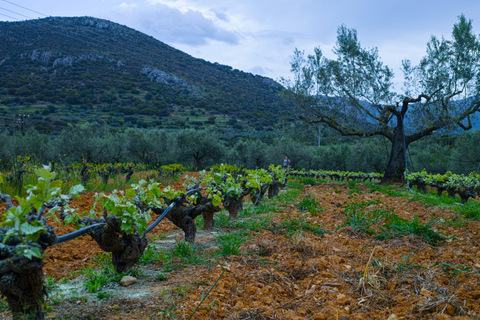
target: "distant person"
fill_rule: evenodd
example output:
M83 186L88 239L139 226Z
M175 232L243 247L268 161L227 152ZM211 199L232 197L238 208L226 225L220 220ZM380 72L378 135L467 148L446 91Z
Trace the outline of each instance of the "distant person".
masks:
M284 169L288 169L291 163L290 158L289 160L288 156L285 156L284 160L283 161L283 167Z

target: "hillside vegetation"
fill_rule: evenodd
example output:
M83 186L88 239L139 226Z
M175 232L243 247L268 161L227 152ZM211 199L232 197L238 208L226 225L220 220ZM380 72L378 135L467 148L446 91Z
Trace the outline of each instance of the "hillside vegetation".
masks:
M194 58L136 30L105 20L88 17L77 17L69 18L51 17L44 19L15 22L0 22L0 112L3 120L2 127L12 129L12 123L22 121L13 119L12 114L30 114L28 123L41 132L59 131L68 123L95 121L117 127L124 126L178 128L220 124L239 129L271 127L287 107L278 94L283 88L272 79L240 71L228 66Z

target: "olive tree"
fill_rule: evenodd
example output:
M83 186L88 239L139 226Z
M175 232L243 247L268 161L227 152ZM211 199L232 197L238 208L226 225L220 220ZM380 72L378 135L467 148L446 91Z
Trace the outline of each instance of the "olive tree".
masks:
M453 28L451 40L432 36L427 45L426 54L415 67L408 59L402 61L405 82L402 94L394 91L392 80L394 76L392 70L381 62L377 48L370 49L362 48L357 38L357 31L343 25L338 28L337 41L333 51L337 58L332 60L324 57L320 48L315 48L314 53L305 58L304 53L296 49L291 64L292 80L283 80L286 87L284 96L293 103L297 116L308 123L324 123L344 136L356 136L369 137L379 135L386 137L391 143L391 150L385 172L385 180L402 179L405 168L405 151L409 144L440 129L453 126L458 126L466 130L471 129L471 116L480 110L479 38L472 32L472 22L461 15L458 22Z
M191 161L193 169L200 170L210 159L210 163L222 162L225 151L224 145L215 133L207 130L201 130L187 129L178 132L175 138L175 146L176 156L179 162L187 164Z

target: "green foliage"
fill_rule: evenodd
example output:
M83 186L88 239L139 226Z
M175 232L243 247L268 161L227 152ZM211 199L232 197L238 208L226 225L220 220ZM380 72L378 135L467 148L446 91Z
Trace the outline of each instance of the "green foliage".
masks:
M97 256L92 258L96 266L88 266L81 270L81 273L85 274L88 279L83 282L84 285L90 293L94 293L98 291L101 287L110 282L115 281L119 281L123 276L127 275L138 276L142 274L135 268L130 269L127 273L116 273L111 260L111 253L105 254L99 253Z
M187 259L193 257L197 250L195 246L195 244L189 242L183 241L177 241L173 250L172 253L173 256L176 257L183 259Z
M273 220L271 215L261 215L254 217L235 220L231 220L229 226L232 228L239 228L245 230L249 230L258 232L262 230L263 229L269 229L271 225Z
M110 214L115 215L121 222L121 230L127 234L132 234L136 232L141 234L147 229L147 225L151 218L149 211L141 209L151 207L149 206L161 207L165 206L164 198L173 199L183 192L179 190L177 191L168 186L161 190L159 183L148 183L144 180L141 180L138 185L132 184L132 188L124 190L114 190L109 196L102 193L94 195L96 200L91 209L89 216L95 219L96 215L95 209L98 201L106 211ZM80 215L74 213L70 213L65 220L65 223L76 223Z
M321 182L317 179L310 177L301 177L299 180L301 184L306 185L310 185L315 186L320 184Z
M112 293L104 292L98 292L97 295L98 298L101 299L109 299L113 297L113 294Z
M321 203L317 203L316 196L311 196L313 195L309 194L304 197L301 200L297 205L298 209L301 211L308 211L312 216L316 216L318 213L323 212L323 210L320 204Z
M287 106L278 95L282 88L273 80L237 70L225 65L194 58L144 34L108 21L87 17L39 19L31 23L2 23L1 29L12 36L0 44L0 51L9 53L12 58L2 64L13 72L0 71L0 86L6 92L0 99L0 105L18 104L19 110L15 113L38 114L35 118L30 117L28 122L43 132L59 131L69 123L95 121L111 128L140 128L160 126L169 129L188 127L219 126L226 128L250 126L264 129L273 127ZM50 62L57 61L50 72L57 75L46 80L41 76L43 63L36 59L23 59L27 55L32 56L32 50L26 49L17 42L21 38L31 44L31 49L50 55ZM99 43L116 43L113 47L104 48L88 42L78 41L47 32L53 25L72 35L94 33ZM113 69L110 60L100 57L115 56L115 61L125 62ZM136 47L135 55L123 48L132 47L133 43L142 43L141 48ZM93 29L96 24L109 25L99 33ZM229 119L221 118L211 119L218 114L227 114ZM161 56L165 59L150 59L154 56ZM76 86L72 83L81 83L85 85ZM52 120L44 120L45 116Z
M480 220L480 203L479 203L475 201L470 201L462 205L457 205L453 206L454 209L461 214L466 218L470 220Z
M237 232L232 232L220 234L216 239L219 245L219 251L220 255L226 256L231 255L240 255L241 253L240 248L244 242L248 239L248 234L243 231L235 231Z
M390 212L382 209L378 209L378 201L368 201L370 202L352 203L345 208L344 213L346 217L345 222L336 227L337 230L342 227L347 226L351 227L355 231L364 233L369 235L373 235L376 231L371 227L377 225L384 217L390 214ZM372 207L372 209L366 210L367 207Z
M375 238L382 240L384 239L401 238L407 235L413 234L422 237L425 241L431 245L436 245L448 239L440 232L434 230L434 226L440 221L431 219L425 223L419 222L418 217L414 216L411 220L402 219L396 215L392 214L386 217L384 225L379 227L381 231Z
M220 228L227 227L230 225L230 220L229 215L224 211L222 211L214 215L214 225Z
M27 198L17 197L18 205L11 208L3 214L2 219L1 226L8 228L3 239L4 244L11 236L16 236L23 244L15 246L16 254L25 256L30 259L34 257L41 258L42 253L39 246L33 245L39 238L42 233L47 231L46 226L36 219L29 219L28 215L32 212L32 208L37 212L43 212L45 209L45 204L50 201L66 201L84 190L81 185L70 188L70 195L64 195L61 193L62 185L62 180L55 180L56 174L51 171L49 167L45 166L34 171L37 178L37 184L26 186ZM56 219L54 213L56 208L49 210L49 215Z
M310 232L317 236L321 236L329 232L325 230L320 226L313 224L305 220L299 219L293 219L289 220L285 220L278 226L273 226L272 231L278 230L280 233L285 234L292 235L303 231Z
M155 278L160 281L163 281L167 279L167 277L164 273L160 272L156 274Z
M443 271L447 272L453 275L457 275L463 272L467 272L472 270L472 267L470 267L463 265L455 265L447 263L437 263L434 265L437 265L442 266Z
M164 257L165 253L160 249L153 245L148 245L147 247L140 258L139 263L144 264L148 264L156 262L164 259Z

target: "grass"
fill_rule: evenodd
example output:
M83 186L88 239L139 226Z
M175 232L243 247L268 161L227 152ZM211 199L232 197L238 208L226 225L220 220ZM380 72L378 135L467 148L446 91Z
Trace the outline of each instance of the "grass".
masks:
M377 200L368 202L354 203L347 205L344 211L346 217L345 222L337 226L336 229L347 226L351 227L354 231L361 232L374 237L374 239L383 240L388 239L401 238L408 235L416 235L422 238L430 245L436 245L446 240L446 235L434 229L435 225L439 224L442 220L433 218L424 223L420 222L416 215L410 220L404 219L393 213L392 209L382 209L378 207L379 203Z
M356 193L361 194L362 192L358 187L356 181L352 180L348 181L348 186L349 190L348 192L349 194Z
M171 252L165 254L163 269L166 272L172 271L173 269L187 266L190 264L209 264L209 261L211 252L207 252L194 244L189 242L183 241L177 241L174 247Z
M122 277L126 275L137 276L137 277L141 275L141 271L138 269L138 265L131 269L127 272L123 273L117 273L114 269L110 253L104 254L100 253L92 259L96 265L86 267L79 272L86 275L88 279L84 281L84 285L90 293L94 293L98 291L102 286L110 282L119 281Z
M425 204L428 206L437 206L441 208L451 209L461 214L466 219L475 221L480 219L480 203L477 201L473 201L470 199L466 204L461 204L461 199L457 196L453 197L453 198L444 193L439 197L435 190L429 190L427 194L420 192L410 192L405 187L399 188L395 186L383 185L377 185L370 182L364 182L363 184L370 188L370 192L374 192L377 191L392 196L397 196L405 198Z
M347 205L344 211L346 217L345 222L337 226L336 225L336 230L346 226L351 227L355 231L364 233L368 235L373 235L376 231L371 227L374 226L385 217L388 213L387 211L378 207L379 202L375 200L373 201L364 202L358 203L352 203ZM366 207L376 207L372 210L367 210Z
M157 262L165 259L165 252L153 245L148 245L143 254L140 258L139 263L142 264L148 264Z
M240 255L241 253L240 248L244 242L248 239L248 233L244 231L235 231L237 232L224 233L220 235L216 239L216 241L219 245L219 254L223 256L234 255Z
M463 215L466 219L473 220L480 220L480 203L478 202L473 201L469 200L468 202L462 205L457 205L453 206L453 209Z
M306 185L310 185L315 186L320 184L323 183L323 180L318 179L311 177L301 177L297 180L299 180L301 184Z
M265 214L257 217L247 218L240 220L236 220L230 221L229 226L232 228L237 228L259 232L263 229L267 229L271 226L272 222L272 216L269 214Z
M320 203L317 202L316 196L312 196L311 194L307 194L307 195L303 197L299 203L297 204L297 208L301 211L308 211L312 216L316 216L319 213L323 212L323 208L321 207Z
M297 233L307 231L305 232L310 232L317 236L321 236L328 232L321 227L317 225L312 224L306 220L296 219L290 219L283 221L279 226L275 226L270 230L273 232L278 232L282 234L293 235Z
M430 219L425 223L421 223L415 215L412 220L408 220L401 218L394 214L386 216L384 225L379 227L381 230L379 234L374 237L380 240L396 238L401 238L408 235L416 235L424 239L429 245L436 245L446 240L447 238L444 233L434 230L434 227L440 220Z
M189 242L183 241L177 241L175 246L172 252L172 255L181 259L186 259L190 258L195 254L197 250L194 244Z

